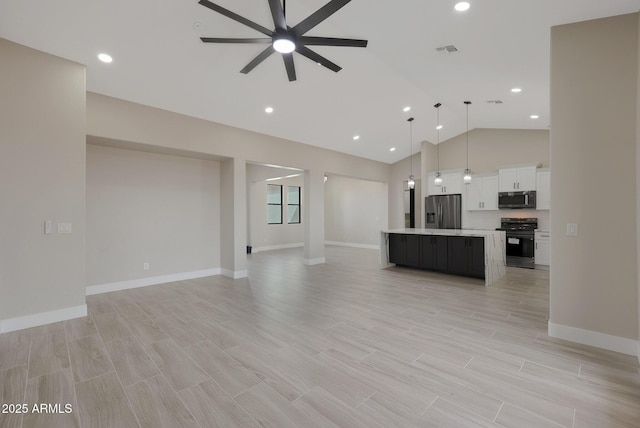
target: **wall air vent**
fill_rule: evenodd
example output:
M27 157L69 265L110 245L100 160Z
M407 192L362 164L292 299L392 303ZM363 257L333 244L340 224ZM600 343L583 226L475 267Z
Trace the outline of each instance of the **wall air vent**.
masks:
M444 46L436 48L436 51L440 53L449 54L459 52L457 48L453 45L446 45L448 46Z
M492 104L503 104L503 101L499 100L488 100L487 103Z

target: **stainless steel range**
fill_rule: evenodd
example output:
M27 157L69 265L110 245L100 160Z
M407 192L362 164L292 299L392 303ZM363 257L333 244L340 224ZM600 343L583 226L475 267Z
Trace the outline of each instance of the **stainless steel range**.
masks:
M535 231L538 226L538 218L501 218L501 227L495 230L502 230L506 232L506 262L507 266L512 266L532 269L535 267L534 252L535 245L534 241Z

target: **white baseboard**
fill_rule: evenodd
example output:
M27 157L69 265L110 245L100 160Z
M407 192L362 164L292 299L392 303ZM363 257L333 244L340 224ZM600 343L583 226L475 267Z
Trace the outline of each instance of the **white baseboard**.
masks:
M226 269L222 269L221 272L222 275L233 279L237 279L244 278L248 277L248 272L247 270L237 271L233 271Z
M555 324L549 321L548 324L548 335L552 337L563 339L578 343L592 346L629 355L638 356L640 362L640 343L636 340L625 338L588 330L563 325Z
M323 256L322 258L308 259L303 259L303 261L304 265L308 265L309 266L313 265L324 264L325 263L325 259Z
M220 275L222 271L219 267L211 269L157 276L104 284L88 286L86 288L86 294L91 295L142 287L178 281L198 278L210 276Z
M4 320L0 320L0 333L5 333L53 323L81 317L87 316L87 304L77 306L23 316Z
M252 253L255 253L265 251L284 249L303 247L304 247L304 243L293 243L289 244L284 244L267 246L257 247L252 247Z
M380 249L380 245L369 244L351 243L335 241L325 241L326 246L327 245L331 245L348 247L357 248L369 249L378 250Z

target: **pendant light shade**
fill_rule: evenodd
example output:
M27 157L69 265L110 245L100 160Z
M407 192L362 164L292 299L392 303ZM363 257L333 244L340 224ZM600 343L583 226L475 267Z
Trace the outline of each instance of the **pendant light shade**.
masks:
M469 101L463 101L466 106L466 168L464 172L463 181L464 179L464 184L470 184L472 180L471 170L469 168L469 105L472 103Z
M435 173L435 177L434 182L436 186L441 186L443 180L440 171L438 171Z
M412 155L413 157L412 148L412 123L414 119L413 117L410 118L406 120L409 122L410 134L410 154L409 152L410 160L410 173L409 178L407 184L409 189L414 189L415 187L415 181L414 176L412 170Z
M436 126L437 134L437 170L435 174L434 184L439 188L442 184L443 180L441 175L439 163L439 147L440 141L439 132L442 127L440 123L440 114L439 107L441 106L441 102L434 105L437 112L437 122Z

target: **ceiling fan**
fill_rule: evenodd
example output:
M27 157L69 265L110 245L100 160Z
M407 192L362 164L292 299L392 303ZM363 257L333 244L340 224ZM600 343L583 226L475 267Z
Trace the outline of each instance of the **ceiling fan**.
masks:
M268 57L276 51L282 54L289 81L296 81L296 75L292 52L297 52L315 62L335 72L341 71L341 67L308 48L307 45L330 46L367 47L367 40L304 36L307 32L325 20L352 0L332 0L293 27L288 26L285 19L285 4L281 4L281 0L268 0L275 27L273 31L207 0L199 0L200 4L231 19L243 24L267 36L266 38L222 38L202 37L201 40L206 43L247 43L270 44L239 72L247 74Z

